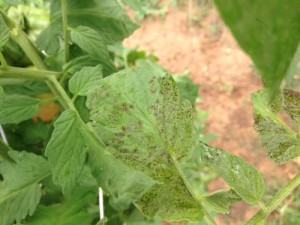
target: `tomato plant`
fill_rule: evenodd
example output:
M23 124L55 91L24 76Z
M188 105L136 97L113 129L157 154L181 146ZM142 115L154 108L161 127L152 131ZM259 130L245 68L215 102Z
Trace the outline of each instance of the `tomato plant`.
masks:
M241 158L220 149L205 144L199 134L202 128L194 124L198 114L194 107L198 88L188 78L173 76L156 63L147 61L146 54L134 53L134 58L141 54L143 59L129 64L127 56L119 71L113 61L112 50L138 27L126 14L115 0L54 0L49 1L3 1L0 5L0 122L8 139L0 142L0 225L23 224L33 225L72 224L162 224L161 220L182 221L186 224L204 221L208 224L215 224L211 212L226 213L233 203L241 201L261 206L261 210L245 224L257 224L271 213L300 183L300 175L296 176L267 203L263 202L265 184L262 176L256 169ZM244 50L249 54L260 71L266 88L252 95L255 125L269 157L279 163L284 163L300 155L299 135L276 116L282 108L298 123L299 119L300 94L294 91L280 89L281 81L294 65L300 38L300 6L298 0L291 0L288 5L282 0L274 2L264 1L231 0L227 1L214 0L224 20ZM10 17L10 9L26 4L32 7L50 7L50 21L46 28L30 33L29 19L24 18L25 28ZM199 195L192 184L189 176L193 167L204 170L206 165L226 181L230 189ZM50 103L55 109L50 116L40 111ZM100 189L104 191L104 214L102 208L102 197ZM26 68L31 62L36 69ZM101 200L98 204L97 197Z

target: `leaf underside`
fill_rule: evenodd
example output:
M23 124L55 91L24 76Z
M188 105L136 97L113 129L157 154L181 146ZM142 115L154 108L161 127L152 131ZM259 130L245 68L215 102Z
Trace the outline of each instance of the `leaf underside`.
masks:
M207 145L201 142L200 152L202 161L207 165L216 171L217 174L224 179L237 194L241 196L242 199L251 204L257 203L261 198L264 194L265 186L262 176L256 169L241 158L224 151Z
M230 0L226 1L220 0L215 0L214 2L218 8L222 17L240 45L250 56L257 67L262 74L263 81L268 89L269 96L273 99L278 92L282 80L287 73L295 55L300 41L300 0L290 0L288 3L284 0L263 0L265 1L257 0L250 1L246 0Z

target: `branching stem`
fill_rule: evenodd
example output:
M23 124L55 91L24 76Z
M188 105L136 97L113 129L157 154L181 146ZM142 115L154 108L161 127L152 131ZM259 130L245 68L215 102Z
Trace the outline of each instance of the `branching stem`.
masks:
M283 200L287 198L288 194L289 196L293 190L300 185L300 173L294 177L287 185L279 190L274 196L266 205L265 210L262 209L255 214L246 224L247 225L254 225L261 221L262 220L267 216L276 208L280 205Z

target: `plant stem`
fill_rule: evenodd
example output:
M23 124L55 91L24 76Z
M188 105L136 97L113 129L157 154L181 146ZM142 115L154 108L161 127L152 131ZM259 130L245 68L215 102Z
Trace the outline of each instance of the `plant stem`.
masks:
M52 77L58 77L62 74L58 72L47 71L45 70L37 70L29 69L14 67L7 67L7 68L0 66L0 78L16 78L25 79L44 80L48 80Z
M55 77L51 77L50 80L50 84L52 88L53 93L56 95L59 101L62 105L64 109L72 109L76 111L77 111L75 107L72 102L72 101Z
M68 26L67 9L67 2L66 0L62 0L61 2L62 14L63 27L64 39L65 60L65 63L67 63L69 58L69 41Z
M8 65L0 49L0 61L3 68L5 69L9 66Z
M19 28L15 27L12 31L12 35L11 35L15 41L16 41L26 54L27 56L36 67L37 68L43 70L47 70L47 67L42 59L39 54L39 53L36 48L31 42L28 38L26 34Z
M247 225L254 225L261 221L262 220L272 212L275 208L279 206L279 205L296 187L300 185L300 173L299 173L291 180L289 182L286 186L279 190L275 195L266 205L266 209L264 211L263 209L257 212L246 224Z
M207 224L210 225L216 225L215 221L213 219L202 205L202 204L198 198L197 197L192 188L190 184L187 180L180 166L176 160L174 159L173 158L173 162L181 178L189 192L202 210L203 210L204 214L204 218Z

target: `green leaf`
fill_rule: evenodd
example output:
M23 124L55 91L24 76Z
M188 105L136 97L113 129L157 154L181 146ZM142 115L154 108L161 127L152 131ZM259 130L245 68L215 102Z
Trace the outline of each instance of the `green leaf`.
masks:
M37 114L40 102L40 100L38 99L23 95L18 95L14 94L16 95L7 95L0 98L5 98L0 101L0 123L3 124L18 123L25 120L29 119L33 117Z
M180 101L189 100L191 104L192 105L194 106L198 97L199 84L195 84L187 75L175 75L177 76L173 76L174 80L175 80L179 90L180 94Z
M0 51L2 47L8 42L10 35L10 31L5 22L1 14L0 17Z
M255 128L261 137L262 143L267 154L270 158L274 160L278 163L284 163L300 155L300 140L295 132L291 129L283 122L280 120L269 105L268 103L268 99L264 91L258 91L252 95L252 100L254 111ZM285 92L285 100L284 107L287 108L288 101L293 99L291 95L287 96ZM291 107L289 108L290 112L293 112Z
M136 202L147 216L151 216L157 212L162 218L171 220L184 219L188 219L194 221L200 220L203 215L201 208L186 186L184 178L179 174L177 162L181 159L186 158L189 154L194 145L193 116L193 111L191 105L186 101L180 104L179 99L179 94L176 88L176 84L170 75L161 78L154 75L152 71L138 67L134 69L124 70L118 73L103 79L99 87L88 93L87 105L91 112L91 118L92 122L88 124L94 131L99 140L106 146L115 157L121 160L134 169L143 172L160 183L155 185L155 187L148 190ZM160 204L156 204L159 198L165 201L160 200Z
M38 182L50 175L49 167L47 161L43 157L30 153L25 152L10 151L9 156L16 162L8 161L1 161L0 166L0 172L5 180L0 182L0 225L11 225L14 220L21 222L28 214L32 216L40 199L41 195L41 187Z
M203 197L201 197L201 201L205 208L209 208L214 211L220 213L227 213L230 211L229 208L231 205L237 202L241 201L241 197L233 190L231 189L229 190L222 190L214 192L207 196Z
M64 72L68 72L70 74L74 74L78 71L82 69L84 67L93 67L98 65L101 64L101 63L98 58L95 57L90 55L86 55L74 59L69 62L63 66L63 68Z
M69 81L69 88L72 93L76 96L86 96L88 92L91 88L96 86L103 78L102 69L102 65L97 65L99 66L91 67L85 67L83 68L79 71L75 73Z
M54 55L59 52L60 46L60 39L63 39L63 31L62 22L60 21L61 22L51 23L38 37L36 43L38 47L42 50L43 50L50 55Z
M75 43L85 52L93 56L98 58L101 63L102 64L106 67L111 69L111 70L115 69L111 59L106 45L103 39L100 34L96 31L88 27L83 26L79 26L74 29L71 29L71 34L70 32L71 40Z
M54 183L62 186L63 193L70 193L77 184L77 180L83 168L86 156L87 147L81 134L80 130L81 124L79 120L78 116L76 112L72 110L65 110L54 123L54 130L50 140L46 148L46 152L45 153L49 160L52 170Z
M224 179L237 194L241 196L242 199L251 204L258 203L256 202L260 201L264 193L265 187L262 175L252 166L245 161L241 158L224 151L207 145L203 143L200 143L201 158L204 163L215 171L218 175Z
M291 117L294 120L299 124L300 122L300 93L296 91L285 89L283 91L283 108Z
M219 0L213 1L218 8L222 17L231 30L240 45L250 56L255 64L262 74L265 85L268 89L271 99L277 94L282 80L287 73L290 65L297 50L300 38L300 0L290 0L288 3L284 0L264 0L266 1L256 0L251 1L245 0L231 0L227 1Z
M35 214L26 221L25 220L25 225L90 225L94 217L94 216L88 213L88 208L91 202L95 202L96 198L95 190L98 188L93 189L84 187L77 189L75 193L67 197L65 201L61 203L48 206L39 205L36 210Z
M153 181L144 175L137 172L129 168L121 162L103 151L97 151L89 154L90 161L90 165L93 171L99 171L93 174L97 181L99 186L103 188L105 192L110 195L109 202L114 209L118 211L122 211L128 208L133 201L147 188L153 184Z
M115 0L75 0L77 1L69 0L67 2L68 22L70 27L86 26L98 32L104 40L106 44L113 44L122 40L130 35L137 27L129 18L124 11ZM55 54L59 49L59 38L63 36L62 22L61 5L61 0L53 0L51 4L51 24L42 32L37 41L38 46L49 54Z
M9 146L4 143L0 137L0 161L7 160L12 160L10 156L8 154L9 151L12 150Z
M4 86L3 87L4 90L7 95L17 94L24 95L28 95L32 96L37 95L43 93L50 92L49 88L48 87L44 81L34 80L24 80L9 78L3 78L0 82L0 84Z

